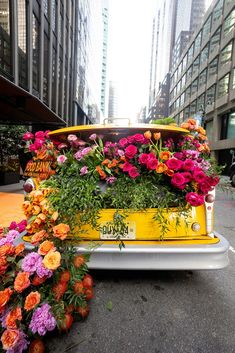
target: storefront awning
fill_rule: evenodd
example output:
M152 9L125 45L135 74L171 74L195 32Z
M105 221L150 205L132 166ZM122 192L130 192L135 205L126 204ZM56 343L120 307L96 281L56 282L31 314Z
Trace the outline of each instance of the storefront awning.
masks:
M13 83L1 75L0 76L0 124L33 124L46 124L58 126L65 126L65 122L57 115L44 104L36 97L32 95L28 92Z

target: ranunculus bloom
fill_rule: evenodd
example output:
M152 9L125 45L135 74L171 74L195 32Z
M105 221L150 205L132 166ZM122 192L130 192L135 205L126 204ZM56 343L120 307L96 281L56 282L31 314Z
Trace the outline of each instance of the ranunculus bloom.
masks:
M161 137L161 133L159 132L157 133L155 133L153 134L154 138L156 141L160 139Z
M194 170L193 172L193 176L194 180L198 183L200 183L204 181L205 181L206 177L205 173L201 170Z
M60 150L68 148L68 145L65 143L60 143L57 148Z
M20 332L21 331L17 330L8 329L4 331L1 337L1 339L3 347L4 350L8 350L12 349L13 350L17 343L20 337Z
M187 183L192 181L192 174L189 172L182 172L181 174L184 176L186 184Z
M182 169L185 171L192 171L195 165L194 161L191 159L187 159L183 162Z
M61 224L55 226L54 228L53 226L53 233L54 233L53 235L58 238L62 240L63 240L67 237L67 233L71 230L70 229L69 225L63 223L59 223Z
M0 247L0 258L6 255L13 255L15 253L15 249L13 245L8 243L5 244Z
M1 313L5 306L8 302L11 296L11 294L14 292L9 288L7 288L2 291L0 291L0 313Z
M129 145L129 146L125 148L125 156L129 158L130 159L131 159L136 155L138 150L137 151L137 147L133 145Z
M193 206L199 206L203 204L204 204L204 197L202 195L198 195L198 194L194 192L190 192L188 193L187 193L186 197L186 201Z
M17 308L12 309L7 315L5 320L6 326L8 328L13 329L17 328L17 324L16 321L21 321L22 319L22 312L20 307L15 307Z
M37 131L35 134L35 138L44 139L45 135L46 134L42 131Z
M141 134L137 134L133 135L133 137L134 141L142 144L145 142L145 137Z
M62 165L67 159L67 157L63 155L59 155L57 158L57 161L59 165Z
M82 176L88 173L88 167L87 166L83 166L80 171L80 175Z
M97 139L97 135L95 133L89 136L89 138L90 140L95 141Z
M220 177L218 176L209 176L211 177L207 177L207 182L212 186L216 186L219 182L220 181Z
M57 251L52 251L45 255L45 256L43 260L43 264L47 269L51 270L55 270L60 266L61 258L61 254Z
M78 139L76 135L72 134L70 134L70 136L69 134L67 138L68 142L71 142L69 143L76 141Z
M145 153L141 153L138 160L140 164L146 164L148 160L149 154Z
M127 162L124 163L122 168L124 172L128 172L133 166L131 163Z
M169 159L167 162L166 160L166 165L167 165L169 169L173 170L177 170L181 169L182 165L182 161L175 158L173 158Z
M121 148L124 148L128 143L128 142L127 138L121 138L118 143Z
M21 243L17 245L15 249L15 255L18 255L24 251L25 247L26 246L22 243Z
M137 168L133 166L133 167L129 169L128 173L131 178L135 178L139 176L140 175Z
M158 161L154 154L149 154L148 159L146 164L147 168L147 169L151 170L155 170L158 164Z
M28 296L26 297L24 305L24 309L27 311L34 309L35 306L40 303L41 296L39 292L37 291L33 292L30 292Z
M54 250L55 250L55 247L53 242L47 240L45 241L41 244L40 245L38 251L39 254L45 256L49 251Z
M181 174L183 173L176 173L172 176L171 183L172 185L178 187L179 187L185 184L186 181L183 175Z
M39 243L44 239L48 237L48 233L44 230L42 230L38 232L33 235L31 239L31 243L34 245Z
M19 293L23 292L24 290L25 289L30 286L30 282L29 278L30 274L29 272L19 272L16 277L14 283L14 289Z
M26 132L23 136L23 140L30 140L34 138L34 134L33 134L30 132Z

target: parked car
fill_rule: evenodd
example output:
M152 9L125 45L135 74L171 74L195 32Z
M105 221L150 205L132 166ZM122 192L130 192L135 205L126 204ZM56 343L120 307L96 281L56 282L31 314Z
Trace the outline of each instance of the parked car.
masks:
M102 269L162 269L167 270L172 269L176 270L191 269L219 269L228 265L228 252L229 244L223 236L214 230L214 215L215 187L211 187L201 200L200 205L187 207L184 213L176 201L166 207L161 214L157 207L140 210L131 210L126 219L126 227L117 239L117 230L112 223L117 214L116 209L109 207L100 211L97 217L99 226L94 227L90 224L86 224L79 230L79 234L83 233L83 240L77 244L77 253L92 253L89 264L89 268ZM50 137L64 143L68 140L68 136L77 136L80 141L90 141L102 134L103 145L107 141L118 142L120 147L120 141L134 136L139 139L148 131L150 136L156 136L160 133L163 143L167 145L168 141L178 142L190 132L183 128L172 126L142 124L138 126L119 127L115 126L91 125L70 127L57 130L50 133ZM104 182L105 165L106 158L101 164L103 170L96 168L102 177L98 187L100 193L105 192L107 186ZM158 194L163 201L167 191L162 183L158 187ZM36 188L32 179L26 183ZM91 250L90 245L92 241L96 246ZM176 188L176 195L180 194L180 188ZM122 218L122 210L118 210L118 215ZM140 170L146 162L141 161ZM197 186L192 184L193 189L197 190ZM149 166L150 176L153 170ZM78 157L79 164L83 158ZM171 179L165 176L169 183ZM128 194L128 189L122 192ZM120 250L120 240L123 245ZM64 207L70 205L65 202ZM141 155L142 146L139 149ZM162 216L162 222L158 221ZM117 197L114 192L113 198ZM123 150L119 154L123 154Z

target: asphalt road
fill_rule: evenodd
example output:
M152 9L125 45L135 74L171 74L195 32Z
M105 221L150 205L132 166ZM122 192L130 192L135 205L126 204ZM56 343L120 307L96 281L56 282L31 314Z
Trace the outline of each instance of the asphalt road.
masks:
M231 245L229 253L230 265L223 270L209 271L154 271L148 272L136 271L132 272L92 271L95 282L95 297L91 304L90 316L83 322L74 324L69 334L61 336L48 338L47 343L50 352L59 353L67 352L72 353L189 353L235 353L235 190L228 187L226 191L218 191L215 215L216 230L227 238Z

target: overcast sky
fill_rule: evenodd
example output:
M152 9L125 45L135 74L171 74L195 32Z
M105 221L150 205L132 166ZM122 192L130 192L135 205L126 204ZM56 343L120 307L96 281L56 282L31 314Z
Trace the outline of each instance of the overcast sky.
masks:
M109 0L109 30L108 65L109 79L117 82L118 88L118 116L124 118L128 117L135 121L136 115L142 106L147 104L148 100L149 77L151 48L152 22L156 9L159 0ZM207 0L207 7L212 0Z

